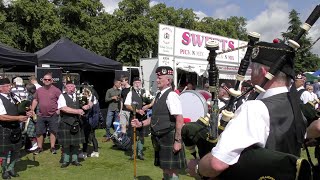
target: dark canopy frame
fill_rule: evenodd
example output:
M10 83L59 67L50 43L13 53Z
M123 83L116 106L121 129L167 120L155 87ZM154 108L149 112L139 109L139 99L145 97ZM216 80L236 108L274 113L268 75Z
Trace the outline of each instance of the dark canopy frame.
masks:
M65 70L89 71L100 72L119 70L123 68L121 63L99 55L84 48L74 43L66 38L62 38L41 50L37 51L36 53L38 56L38 65L45 64L50 64L50 66L62 67Z

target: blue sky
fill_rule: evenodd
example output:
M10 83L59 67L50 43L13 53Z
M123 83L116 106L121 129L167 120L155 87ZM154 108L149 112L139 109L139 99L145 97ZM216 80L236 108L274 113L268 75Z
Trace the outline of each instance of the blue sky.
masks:
M199 18L207 16L226 19L231 16L241 16L247 18L247 25L246 27L248 31L254 31L261 34L261 40L266 41L272 41L275 37L280 37L281 32L285 32L288 27L288 16L290 11L294 9L299 13L301 21L304 22L318 3L320 5L320 0L151 0L150 4L151 6L158 3L164 3L168 6L172 6L176 8L192 8ZM107 12L111 13L118 7L117 5L120 0L100 0L104 5ZM319 19L310 31L309 36L314 40L320 37L320 21ZM320 41L313 46L312 51L320 55Z

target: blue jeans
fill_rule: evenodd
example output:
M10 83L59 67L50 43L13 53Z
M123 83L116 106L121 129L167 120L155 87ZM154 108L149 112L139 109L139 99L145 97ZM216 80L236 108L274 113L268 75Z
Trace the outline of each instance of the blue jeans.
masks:
M120 121L119 118L119 112L117 111L109 111L107 112L106 123L106 134L107 138L109 138L113 135L110 133L110 129L112 124L113 118L115 122L119 122Z

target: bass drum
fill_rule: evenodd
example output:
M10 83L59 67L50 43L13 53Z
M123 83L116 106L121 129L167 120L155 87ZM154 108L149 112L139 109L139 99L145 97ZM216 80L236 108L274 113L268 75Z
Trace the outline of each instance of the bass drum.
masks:
M180 94L180 98L182 106L182 114L184 118L190 118L191 122L195 122L201 117L202 117L206 116L209 111L209 106L207 102L211 102L211 94L208 92L204 90L186 90Z

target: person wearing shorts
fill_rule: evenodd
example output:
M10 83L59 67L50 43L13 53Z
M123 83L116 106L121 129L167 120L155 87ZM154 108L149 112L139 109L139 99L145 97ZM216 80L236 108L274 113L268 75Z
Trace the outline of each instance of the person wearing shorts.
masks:
M55 144L56 140L56 135L58 131L58 104L57 102L62 91L53 85L52 86L53 81L51 73L47 73L42 79L44 86L39 88L36 92L33 100L31 109L34 113L35 108L39 105L39 111L37 115L36 132L38 145L38 149L35 152L35 154L40 153L43 149L43 143L44 139L43 134L45 134L47 130L47 127L49 127L50 137L50 142L51 148L50 150L52 154L56 154Z

